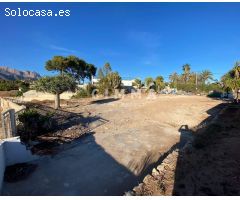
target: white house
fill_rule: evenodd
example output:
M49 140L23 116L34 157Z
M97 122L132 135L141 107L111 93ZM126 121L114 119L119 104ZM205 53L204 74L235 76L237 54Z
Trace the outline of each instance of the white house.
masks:
M133 83L135 79L131 79L133 80L124 80L120 81L122 82L122 86L133 86ZM97 84L99 81L100 80L96 78L92 78L92 84Z

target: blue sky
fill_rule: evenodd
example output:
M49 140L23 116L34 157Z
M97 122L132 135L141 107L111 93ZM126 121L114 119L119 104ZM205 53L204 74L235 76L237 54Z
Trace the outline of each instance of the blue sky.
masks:
M160 74L166 78L174 71L181 73L183 63L189 63L193 71L200 71L204 69L210 69L217 79L231 68L236 60L240 60L240 3L0 3L0 24L1 28L0 35L0 64L22 70L32 70L44 75L51 74L44 69L45 62L55 55L75 55L98 67L102 67L106 61L111 63L113 70L120 72L122 77L138 77L143 79L148 76L155 77ZM51 9L55 11L61 9L69 9L72 14L68 17L5 17L4 8L41 9Z

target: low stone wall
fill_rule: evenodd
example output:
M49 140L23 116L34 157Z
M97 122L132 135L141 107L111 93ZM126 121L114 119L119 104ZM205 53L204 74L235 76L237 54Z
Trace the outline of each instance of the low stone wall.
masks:
M143 180L143 182L138 185L139 186L134 187L132 191L127 192L126 195L140 196L144 195L144 196L148 195L152 196L167 195L167 196L172 195L173 188L174 184L174 176L178 158L179 152L179 150L175 150L164 159L162 163L155 168L153 168L152 173L147 175Z
M4 112L9 109L14 109L15 111L16 112L17 112L25 108L25 106L21 106L15 103L14 103L7 99L3 98L0 97L0 102L1 112Z
M22 97L19 97L19 100L24 101L29 101L36 100L40 101L49 100L55 100L55 95L54 95L50 93L37 92L36 90L31 90L24 93ZM71 99L71 97L76 93L70 92L65 92L60 95L61 99L65 99L66 100Z
M25 106L21 105L21 106L11 101L11 99L3 98L0 97L0 113L1 111L0 120L1 118L0 123L1 123L0 128L0 139L3 139L8 137L12 137L16 136L17 132L16 125L16 119L18 115L21 111L25 110Z
M13 165L19 163L27 162L38 159L39 157L35 155L32 155L31 151L26 149L26 146L22 144L18 136L13 138L6 139L4 140L0 140L0 195L1 193L4 175L4 173L6 166Z

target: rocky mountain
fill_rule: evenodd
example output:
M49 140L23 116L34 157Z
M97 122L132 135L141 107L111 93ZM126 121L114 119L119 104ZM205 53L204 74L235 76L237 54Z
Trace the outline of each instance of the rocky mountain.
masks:
M0 66L0 79L7 80L35 80L41 77L38 73L30 71L22 71L7 67L3 66Z

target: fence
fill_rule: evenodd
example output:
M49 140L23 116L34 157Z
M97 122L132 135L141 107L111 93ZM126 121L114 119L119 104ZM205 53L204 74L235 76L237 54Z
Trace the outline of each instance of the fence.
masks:
M1 113L1 126L3 127L0 127L0 136L2 139L7 138L13 137L17 135L17 131L18 117L19 113L21 113L24 109L25 111L25 106L21 106L7 99L1 98L0 97Z

